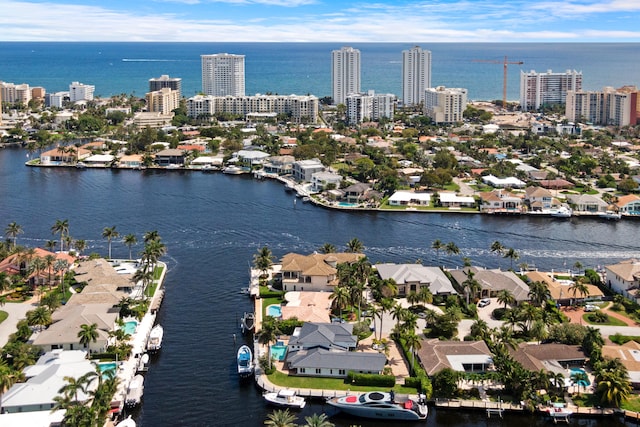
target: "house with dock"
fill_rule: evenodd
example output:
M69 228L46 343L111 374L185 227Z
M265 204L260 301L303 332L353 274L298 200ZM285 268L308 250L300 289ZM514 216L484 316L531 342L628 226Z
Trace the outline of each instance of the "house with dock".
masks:
M364 254L350 253L338 253L302 255L293 253L289 253L282 258L279 276L281 278L284 291L317 291L332 292L333 288L338 284L337 271L337 265L344 263L353 263L364 257Z
M404 264L382 263L373 266L382 280L393 279L398 289L398 296L405 296L412 292L419 293L422 288L427 288L434 296L439 295L455 295L457 293L451 282L440 268L436 267L427 267L420 264Z

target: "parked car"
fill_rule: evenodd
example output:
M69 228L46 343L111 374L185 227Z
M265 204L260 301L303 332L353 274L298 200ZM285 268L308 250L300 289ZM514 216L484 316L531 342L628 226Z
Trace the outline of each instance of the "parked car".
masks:
M491 302L490 299L486 298L485 299L481 299L478 304L479 309L480 308L488 306Z
M595 305L588 304L584 306L584 311L587 312L591 312L596 311L600 309L599 307Z

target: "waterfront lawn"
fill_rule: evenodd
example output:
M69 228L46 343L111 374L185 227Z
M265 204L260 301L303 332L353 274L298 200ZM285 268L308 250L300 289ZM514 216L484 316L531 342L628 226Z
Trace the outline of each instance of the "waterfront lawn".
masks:
M262 298L262 312L263 320L266 316L266 310L268 306L275 304L281 304L283 301L282 297L278 296L279 297L274 297Z
M4 311L0 311L0 324L5 320L8 318L8 313Z
M585 394L583 393L579 395L575 394L571 397L574 404L580 407L596 407L600 405L595 394Z
M303 389L317 389L347 391L373 391L380 390L380 386L356 386L345 381L346 379L334 378L301 377L295 376L291 376L276 370L274 373L268 376L269 380L274 384L283 387ZM403 394L418 394L415 388L397 385L393 389L396 393Z
M640 412L640 395L631 395L629 398L621 403L621 409L627 410L629 411Z
M145 289L145 296L150 298L153 297L159 284L158 282L154 280L153 282L148 285Z

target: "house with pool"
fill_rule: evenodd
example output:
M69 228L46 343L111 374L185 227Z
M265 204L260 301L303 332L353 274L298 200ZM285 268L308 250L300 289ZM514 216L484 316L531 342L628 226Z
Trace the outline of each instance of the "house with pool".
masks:
M282 281L283 291L299 291L332 292L333 288L338 284L337 269L338 265L344 263L354 263L364 256L363 254L351 253L338 253L302 255L293 253L289 253L284 256L281 261L281 267L278 274Z
M286 354L285 365L290 375L346 378L349 371L371 374L381 374L386 364L386 356L378 352L356 352L357 337L353 335L353 324L339 323L317 323L307 322L301 327L296 328L289 341Z

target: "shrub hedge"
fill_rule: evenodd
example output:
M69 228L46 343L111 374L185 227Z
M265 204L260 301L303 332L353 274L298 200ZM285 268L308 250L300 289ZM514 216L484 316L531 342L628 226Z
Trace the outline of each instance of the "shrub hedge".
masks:
M356 373L353 371L349 371L347 375L347 380L352 384L362 386L378 386L388 388L393 388L395 385L395 377L393 376L372 374L364 374Z

